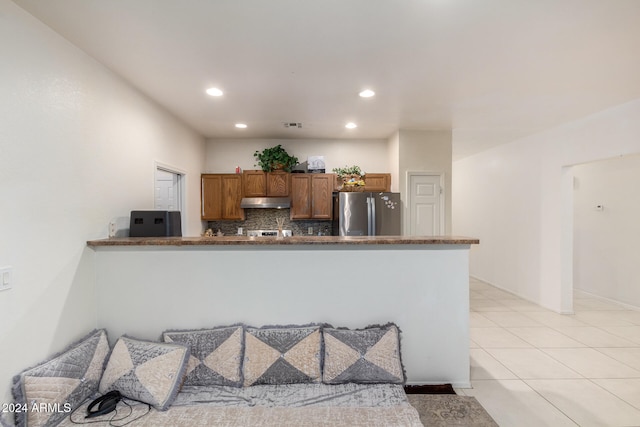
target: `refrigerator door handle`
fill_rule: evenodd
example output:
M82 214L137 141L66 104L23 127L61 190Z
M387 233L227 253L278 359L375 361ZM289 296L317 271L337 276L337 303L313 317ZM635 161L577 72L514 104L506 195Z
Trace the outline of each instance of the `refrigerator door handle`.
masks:
M376 212L375 199L371 196L370 196L366 199L368 200L369 212L369 235L371 236L375 236L376 228Z
M367 235L371 235L371 223L372 219L371 216L371 207L370 198L368 197L366 197L367 215Z

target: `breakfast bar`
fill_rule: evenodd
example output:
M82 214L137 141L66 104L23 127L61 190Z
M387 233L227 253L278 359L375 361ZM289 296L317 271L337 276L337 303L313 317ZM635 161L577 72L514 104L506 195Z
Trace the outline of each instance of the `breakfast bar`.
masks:
M353 328L395 321L402 331L403 360L409 384L451 383L457 387L469 387L469 252L471 245L479 243L478 239L453 236L420 237L406 236L352 237L322 236L266 237L225 236L207 237L112 238L86 242L94 251L96 274L98 327L107 329L112 339L123 334L145 339L156 339L165 328L204 328L220 324L279 325L322 323Z
M125 246L250 246L277 246L300 245L337 245L341 246L366 245L400 245L404 244L415 245L462 245L479 244L479 239L455 236L295 236L279 238L275 237L219 236L210 237L155 237L151 238L137 237L102 239L87 242L88 246L95 248L102 247Z

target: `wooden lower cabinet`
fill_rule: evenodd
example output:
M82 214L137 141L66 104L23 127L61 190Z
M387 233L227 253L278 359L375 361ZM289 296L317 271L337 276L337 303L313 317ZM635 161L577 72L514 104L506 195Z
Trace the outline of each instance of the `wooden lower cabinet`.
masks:
M297 219L332 219L332 194L335 183L335 174L291 174L291 203L290 216L292 220Z
M242 175L236 174L203 174L201 177L201 220L244 220L244 210L239 207L243 196L243 188Z

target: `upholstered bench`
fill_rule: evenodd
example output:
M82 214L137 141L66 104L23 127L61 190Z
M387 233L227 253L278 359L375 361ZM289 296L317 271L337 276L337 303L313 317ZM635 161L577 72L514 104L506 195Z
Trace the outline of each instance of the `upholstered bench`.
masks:
M110 347L106 330L96 330L54 357L15 376L13 387L16 426L69 426L90 421L94 425L173 426L422 426L417 412L409 403L402 387L406 378L401 359L399 329L394 323L355 330L320 324L305 325L254 327L238 325L195 330L171 330L163 332L159 341L153 342L122 336ZM116 390L122 398L111 412L86 419L87 409L93 399Z

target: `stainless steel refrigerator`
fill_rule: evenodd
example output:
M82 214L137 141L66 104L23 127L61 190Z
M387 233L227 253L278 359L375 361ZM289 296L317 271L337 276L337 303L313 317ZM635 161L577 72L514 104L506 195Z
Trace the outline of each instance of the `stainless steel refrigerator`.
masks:
M399 193L381 192L334 192L333 197L333 235L348 236L401 235L401 202Z

